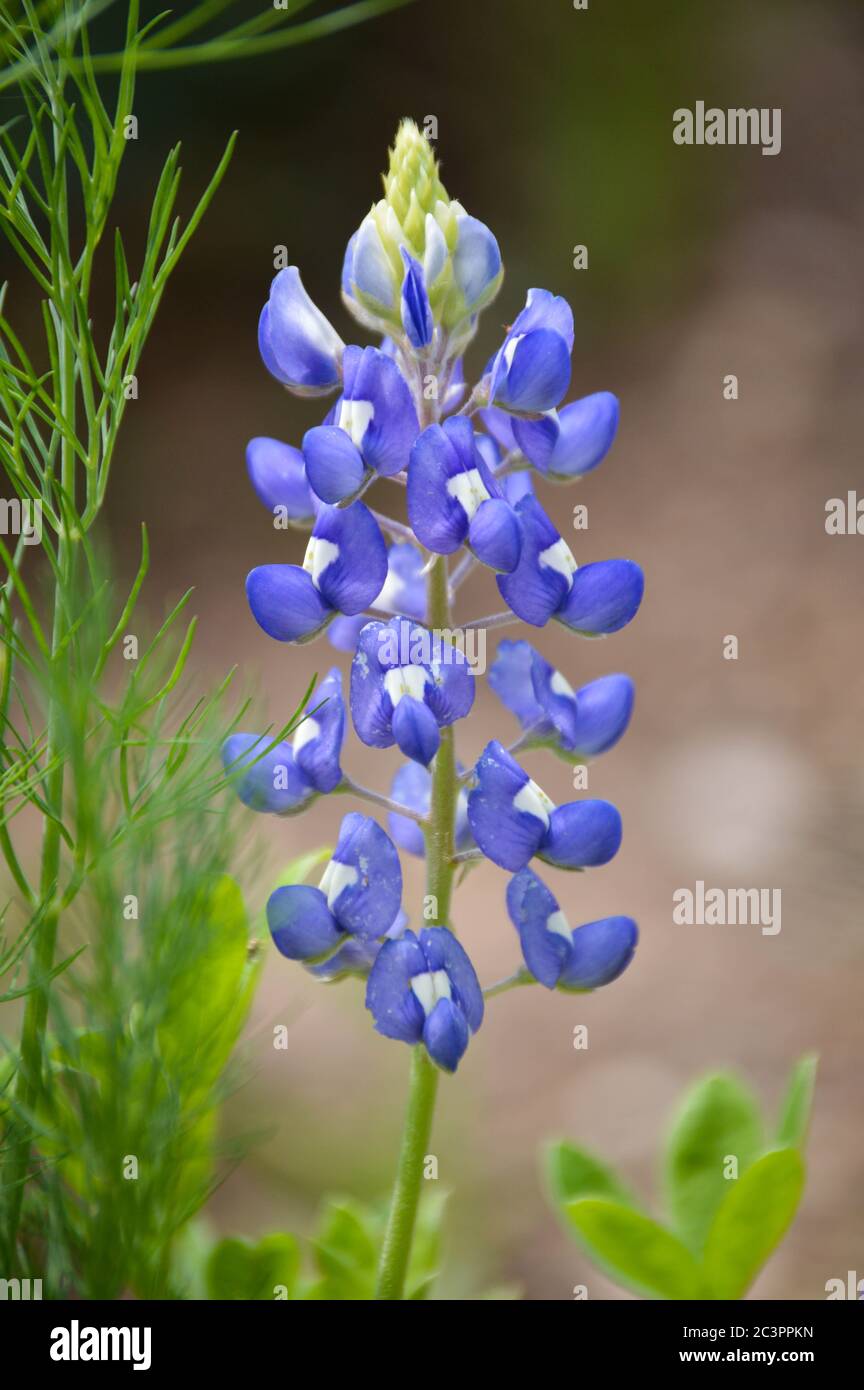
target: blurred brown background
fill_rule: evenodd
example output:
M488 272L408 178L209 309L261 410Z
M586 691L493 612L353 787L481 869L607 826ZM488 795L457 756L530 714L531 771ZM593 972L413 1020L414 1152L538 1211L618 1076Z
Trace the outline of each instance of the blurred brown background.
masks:
M232 127L241 131L237 154L221 192L169 293L146 355L112 489L110 532L123 565L133 566L140 520L151 525L159 599L195 584L202 623L197 662L212 677L236 662L259 694L262 719L285 720L312 673L346 661L323 642L297 650L273 644L252 622L242 583L253 564L301 558L302 542L274 531L246 481L242 451L253 433L297 442L324 409L291 400L257 360L255 329L277 244L287 244L310 292L350 341L337 290L344 244L373 199L399 117L437 115L446 187L497 232L508 274L469 359L476 374L533 284L566 295L577 317L573 394L611 388L623 401L619 440L601 469L574 491L543 491L564 532L573 501L588 503L590 529L572 538L580 561L629 554L647 571L646 603L634 626L608 642L584 643L553 627L533 637L575 685L610 670L629 670L639 687L631 734L591 771L590 793L615 800L625 817L625 844L612 866L583 876L548 874L573 922L622 911L639 919L642 940L634 965L616 986L581 999L524 989L494 1002L455 1082L444 1082L433 1147L452 1198L445 1296L473 1298L489 1284L515 1283L529 1299L566 1300L585 1281L593 1298L622 1297L558 1230L537 1181L540 1142L562 1134L605 1154L643 1194L655 1194L658 1141L681 1090L706 1067L736 1066L774 1108L788 1065L806 1049L822 1053L806 1201L792 1233L755 1288L755 1298L823 1299L826 1279L864 1270L861 1117L864 762L861 734L863 537L825 535L825 501L861 486L862 184L864 13L853 2L608 0L575 13L568 0L420 3L278 59L140 80L138 144L127 160L121 221L139 226L168 143L183 137L187 198L203 183ZM252 1235L272 1228L308 1229L323 1190L378 1196L391 1178L409 1054L373 1034L358 985L322 988L275 955L266 968L249 1043L250 1078L227 1109L230 1131L267 1130L209 1208L216 1227ZM720 106L782 107L782 153L770 159L753 147L681 148L672 143L672 111L700 100ZM505 874L489 865L471 875L454 917L486 983L510 972L518 946L504 909ZM710 886L782 888L782 933L764 937L757 926L674 927L671 893L700 879ZM299 851L332 840L345 800L284 823L250 817L250 834L267 847L268 868L244 886L260 910L275 870ZM513 727L481 679L474 719L459 728L464 760ZM364 749L350 733L344 762L359 779L385 790L398 758ZM525 765L558 801L568 798L568 767L538 753ZM466 586L460 615L474 617L501 606L488 574ZM406 861L406 908L417 917L420 865ZM273 1024L290 1024L290 1051L273 1051ZM589 1024L590 1050L573 1051L575 1024ZM572 270L573 244L588 245L589 270ZM740 400L723 400L725 374L738 374ZM739 660L722 659L726 634L740 638Z

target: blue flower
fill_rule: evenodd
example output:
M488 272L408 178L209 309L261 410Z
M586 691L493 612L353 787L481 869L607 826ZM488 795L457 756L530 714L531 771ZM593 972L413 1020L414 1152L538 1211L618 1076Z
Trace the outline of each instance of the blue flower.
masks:
M417 763L409 761L397 770L391 786L391 797L399 803L408 807L424 816L428 815L430 809L432 780L429 771ZM391 837L400 848L419 857L425 857L425 839L422 828L415 820L395 813L389 813L388 821ZM454 829L455 849L461 851L473 847L474 843L467 817L468 793L463 786L458 792ZM458 771L460 776L463 770L460 765Z
M502 264L499 246L491 230L483 222L461 211L456 216L457 237L452 256L453 278L462 296L465 315L474 315L489 304L497 292L502 279Z
M410 542L398 542L388 548L388 572L384 585L370 606L373 610L403 615L424 622L426 614L426 589L423 571L425 562L422 552ZM360 633L368 621L365 615L336 618L327 631L328 640L336 649L353 653L356 649Z
M571 372L570 358L574 339L572 312L564 300L540 288L528 291L526 304L509 330L491 366L489 392L489 402L511 412L531 415L546 412L557 407L568 389Z
M356 936L348 936L344 943L330 956L316 964L306 963L307 972L324 983L333 983L350 976L367 977L384 941L400 939L407 927L408 919L401 907L391 927L380 939Z
M386 623L371 621L361 633L351 670L350 700L355 729L366 745L384 748L397 744L405 756L428 767L440 745L440 727L447 726L468 714L474 699L474 679L464 654L440 636L404 618L396 617Z
M617 631L631 621L640 605L644 589L644 577L638 565L626 558L591 563L579 568L571 551L534 496L528 494L514 508L523 526L523 545L519 564L511 574L497 576L497 583L503 598L518 617L535 626L542 626L553 617L571 630L587 636L603 635Z
M246 580L247 597L255 620L273 639L301 643L315 638L339 612L350 615L361 613L379 593L387 577L387 550L376 522L364 504L357 502L344 509L322 506L318 514L302 566L272 563L252 570Z
M402 897L402 876L398 853L385 831L373 820L358 813L349 813L342 821L337 845L317 888L307 885L291 885L276 889L267 902L267 920L276 948L288 958L314 964L327 961L353 937L366 941L386 936L396 925Z
M297 267L291 266L279 271L272 282L268 301L261 313L258 332L259 349L265 365L274 377L298 395L313 396L328 394L339 384L341 358L344 348L342 340L305 291Z
M309 485L322 501L335 504L356 496L377 476L391 476L405 469L419 428L416 412L409 388L394 359L375 347L351 347L345 348L343 359L343 393L324 423L307 431L303 440L303 453Z
M288 524L306 529L314 523L319 501L312 492L307 481L302 452L294 447L270 437L257 437L250 440L246 450L247 471L256 495L272 514L281 509Z
M419 350L428 347L432 340L434 325L425 283L423 267L402 247L401 254L405 268L405 273L401 293L401 318L404 331L412 349Z
M222 749L222 760L240 799L253 810L281 815L293 814L304 809L317 794L332 792L342 780L340 754L344 739L345 715L341 675L338 668L333 668L308 701L309 712L297 727L291 744L283 740L270 749L268 736L239 732L227 738Z
M432 425L419 436L412 450L407 489L408 516L414 533L427 548L439 554L451 554L465 544L479 560L496 570L510 573L517 567L522 547L522 527L517 515L495 480L476 443L472 422L464 416L454 416L439 425Z
M615 980L632 960L638 939L638 927L631 918L623 916L610 917L591 922L571 929L554 896L532 870L526 868L514 875L507 888L507 906L510 917L519 934L525 963L537 981L548 988L580 991L591 990Z
M548 746L571 762L575 756L583 760L607 751L619 741L629 724L636 690L631 679L623 674L611 674L592 681L575 692L564 677L525 641L505 641L499 643L496 658L488 673L490 685L502 701L517 717L528 734L521 747Z
M557 807L498 741L492 741L485 748L476 766L476 786L469 792L468 817L475 840L485 856L501 867L513 871L523 869L534 855L555 866L566 869L578 869L606 864L617 853L622 837L621 817L615 806L602 800L586 799Z
M423 928L418 935L407 930L400 940L386 942L382 947L370 972L366 993L366 1006L373 1015L376 1030L384 1036L412 1044L424 1043L431 1060L447 1072L454 1072L467 1047L470 1035L480 1027L484 1013L483 995L471 961L458 941L446 927Z
M611 392L598 392L564 406L560 411L551 411L540 420L527 420L513 417L512 430L517 447L538 470L554 481L568 482L596 468L610 449L616 433L619 419L619 401Z

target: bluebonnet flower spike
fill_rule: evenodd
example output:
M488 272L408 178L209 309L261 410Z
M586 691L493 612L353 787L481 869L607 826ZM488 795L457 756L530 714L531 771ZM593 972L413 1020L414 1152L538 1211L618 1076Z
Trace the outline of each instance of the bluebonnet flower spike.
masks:
M621 974L633 958L638 938L638 928L632 919L624 916L608 917L572 929L554 896L532 870L525 868L512 878L507 888L507 906L510 917L519 934L525 963L536 980L549 989L590 990L611 982Z
M481 1025L484 1009L482 991L469 958L456 938L444 927L423 928L418 935L407 930L400 940L384 943L371 970L367 984L366 1005L372 1014L376 1030L385 1036L411 1044L423 1043L433 1061L445 1071L454 1072L467 1047L470 1036Z
M429 426L418 438L412 451L407 490L408 516L415 534L426 547L440 554L450 554L466 543L475 556L495 570L510 573L517 567L522 547L522 526L516 511L505 498L476 443L472 422L464 416L455 416L438 425Z
M384 936L394 925L401 905L402 877L398 854L386 832L373 820L353 811L343 818L337 845L317 888L306 885L290 885L276 889L266 904L268 924L278 951L292 959L315 963L326 960L351 937L370 939Z
M439 729L467 715L474 700L474 679L464 654L436 635L406 619L396 617L386 624L372 621L361 632L351 671L350 701L354 725L359 737L366 745L385 748L397 743L405 756L428 767L440 745Z
M316 689L308 703L309 712L298 725L291 743L281 741L268 751L268 736L237 732L225 741L222 751L223 764L234 781L234 789L241 800L253 810L285 815L304 810L315 796L332 792L342 780L340 757L345 732L345 708L342 692L342 678L338 668L333 668Z
M339 385L341 356L344 348L342 340L305 291L297 267L292 266L280 270L272 282L269 298L260 315L258 335L259 349L265 365L274 377L298 395L313 396L328 394Z
M254 618L268 635L283 642L306 642L317 636L338 613L353 615L362 612L379 593L387 577L387 549L376 522L362 502L356 502L344 510L322 505L317 516L302 568L296 565L272 564L256 568L247 576L247 596Z
M615 805L593 798L556 806L497 740L488 743L476 765L476 785L468 795L468 820L478 846L491 861L512 872L524 868L535 855L558 868L575 869L600 866L613 858L620 846L622 835L621 817Z

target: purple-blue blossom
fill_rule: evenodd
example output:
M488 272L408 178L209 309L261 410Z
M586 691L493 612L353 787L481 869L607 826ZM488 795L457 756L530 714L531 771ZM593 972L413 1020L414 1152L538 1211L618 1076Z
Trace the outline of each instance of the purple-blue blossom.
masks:
M638 928L631 918L624 916L607 917L572 928L551 891L531 869L525 868L511 878L507 891L507 910L519 936L525 964L535 979L547 988L580 991L592 990L616 979L632 961L638 938Z
M382 946L369 975L366 993L366 1005L372 1014L376 1030L385 1036L411 1044L422 1043L437 1066L454 1073L466 1049L471 1035L481 1026L484 1010L483 994L471 961L456 937L445 927L422 928L419 935L407 930L399 940L387 942Z
M635 697L635 686L630 677L620 672L600 677L574 690L564 675L550 664L526 641L503 640L499 643L495 660L489 670L489 683L502 702L516 715L524 731L520 747L547 746L570 762L594 757L609 750L620 740L629 725Z

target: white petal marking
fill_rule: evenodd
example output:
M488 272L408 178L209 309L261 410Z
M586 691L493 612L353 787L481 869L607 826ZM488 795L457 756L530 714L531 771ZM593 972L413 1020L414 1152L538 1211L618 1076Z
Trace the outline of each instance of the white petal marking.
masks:
M320 578L325 569L337 559L340 553L339 545L322 537L312 536L309 541L303 563L303 569L310 573L314 585L318 589Z
M428 972L415 976L411 980L411 988L428 1018L439 1000L452 998L450 980L445 970L440 970L433 972Z
M567 581L568 589L572 587L573 577L578 567L576 560L563 538L559 538L555 543L538 554L538 563L543 568L549 568L560 574Z
M307 744L319 737L321 730L320 724L313 718L307 716L298 727L294 735L292 745L295 755Z
M417 665L407 665L389 669L384 676L384 686L394 708L405 695L409 696L419 701L423 701L425 688L428 678L428 674L424 667Z
M550 813L555 809L555 805L545 792L530 778L513 799L514 809L531 815L539 820L548 828L550 823Z
M545 925L547 931L557 934L565 938L568 942L572 942L572 933L564 913L559 909L549 915Z
M470 523L482 502L490 499L490 494L485 485L478 469L474 468L457 473L447 481L446 488L448 495L454 498L462 508Z
M319 883L319 890L326 895L328 907L333 911L336 903L343 890L359 882L359 874L356 867L333 859L329 863Z

